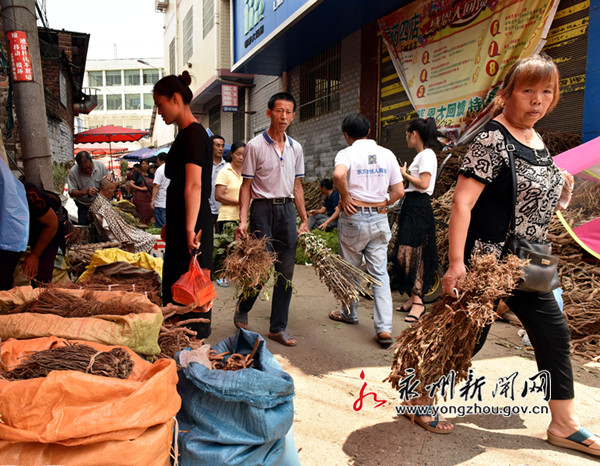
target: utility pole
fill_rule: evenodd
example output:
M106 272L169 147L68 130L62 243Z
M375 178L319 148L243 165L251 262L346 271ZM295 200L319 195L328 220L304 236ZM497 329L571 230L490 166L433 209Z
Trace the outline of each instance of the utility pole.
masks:
M52 172L52 167L48 136L48 130L38 33L36 22L35 5L35 0L0 0L5 31L8 41L16 111L18 126L19 141L21 145L25 176L26 180L45 189L54 190Z

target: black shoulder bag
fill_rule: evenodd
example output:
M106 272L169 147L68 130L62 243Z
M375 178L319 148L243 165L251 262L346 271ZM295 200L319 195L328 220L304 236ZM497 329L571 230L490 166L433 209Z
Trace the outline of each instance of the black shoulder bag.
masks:
M529 263L524 268L525 274L515 289L530 292L549 292L560 286L557 267L559 259L551 254L551 243L538 243L530 241L516 235L515 227L515 223L517 196L517 183L514 157L515 145L507 143L506 145L512 177L513 189L513 208L503 255L513 254L522 259L529 259Z

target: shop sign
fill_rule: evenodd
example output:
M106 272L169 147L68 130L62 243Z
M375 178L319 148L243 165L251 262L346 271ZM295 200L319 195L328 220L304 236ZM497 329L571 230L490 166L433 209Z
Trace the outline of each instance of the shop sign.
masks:
M223 112L238 112L238 86L222 84L221 86L222 108Z
M433 117L447 138L453 142L465 140L489 117L492 102L505 71L520 57L528 56L542 49L559 1L531 0L469 0L449 1L429 0L425 2L414 2L379 20L382 35L402 84L419 117Z
M11 31L6 34L9 42L9 49L11 68L12 78L14 82L23 81L33 81L33 76L30 53L27 38L27 33L24 31Z
M233 28L234 46L234 62L238 62L248 53L266 40L270 34L291 24L301 11L320 0L234 0L234 24Z

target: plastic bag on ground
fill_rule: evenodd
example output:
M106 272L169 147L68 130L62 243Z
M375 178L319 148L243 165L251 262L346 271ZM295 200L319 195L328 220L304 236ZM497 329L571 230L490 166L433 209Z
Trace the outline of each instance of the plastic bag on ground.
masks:
M163 260L152 256L144 252L136 253L130 253L117 248L109 248L96 251L93 255L90 263L86 268L82 275L78 278L77 282L83 282L88 276L92 274L97 266L107 264L118 261L124 261L136 266L157 272L162 279Z
M293 404L294 386L292 377L282 370L281 366L267 348L264 340L259 334L240 329L238 333L220 342L212 348L219 353L227 351L244 354L250 353L257 338L261 341L254 358L254 367L235 371L211 370L196 362L191 362L181 370L178 390L182 398L182 409L178 415L181 431L180 438L181 465L211 465L216 464L243 465L247 464L260 465L280 464L283 458L297 457L294 447L286 450L286 437L293 423ZM175 359L180 360L180 352Z

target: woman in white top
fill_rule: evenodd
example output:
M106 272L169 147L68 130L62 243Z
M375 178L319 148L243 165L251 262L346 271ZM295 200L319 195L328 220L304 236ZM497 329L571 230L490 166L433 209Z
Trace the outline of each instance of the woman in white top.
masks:
M394 250L395 266L397 278L396 288L402 293L410 296L404 306L396 310L409 313L405 319L406 322L417 322L425 310L423 295L429 290L432 275L438 266L434 218L430 200L435 185L437 169L437 157L432 148L438 146L436 124L433 118L424 119L419 118L411 122L406 132L406 139L408 147L415 149L417 153L408 170L406 162L401 168L403 178L409 182L398 223L398 234Z

